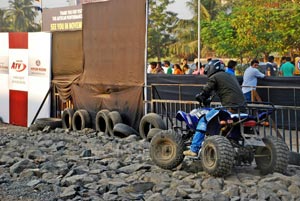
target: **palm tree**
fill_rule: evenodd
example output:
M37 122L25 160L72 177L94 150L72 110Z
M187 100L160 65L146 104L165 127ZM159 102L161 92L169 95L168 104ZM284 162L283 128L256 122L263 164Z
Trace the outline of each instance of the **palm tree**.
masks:
M0 32L6 32L10 31L9 26L8 20L6 16L6 11L1 9L0 10Z
M33 5L33 0L9 0L9 8L7 12L7 16L8 18L13 24L14 31L22 32L23 30L24 32L31 31L35 31L39 28L38 24L34 22L34 20L37 14Z
M180 19L173 33L176 35L177 41L169 46L171 52L176 55L180 57L186 57L193 56L193 57L197 56L198 46L198 0L191 0L186 3L187 7L191 10L193 17L191 20L186 20ZM201 19L207 22L211 20L215 15L218 8L221 4L221 0L213 0L215 1L207 0L202 0L200 7ZM209 10L205 7L209 7Z

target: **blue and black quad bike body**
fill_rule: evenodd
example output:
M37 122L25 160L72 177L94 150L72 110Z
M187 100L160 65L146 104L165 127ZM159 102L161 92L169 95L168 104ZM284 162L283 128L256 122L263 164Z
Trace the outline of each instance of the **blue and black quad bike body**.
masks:
M214 176L225 176L230 173L234 165L242 166L245 165L252 165L254 159L258 169L264 174L276 172L285 172L288 164L289 149L285 143L280 137L270 136L263 136L259 133L261 126L270 130L269 124L270 118L275 109L274 104L267 102L247 102L244 106L238 107L216 107L218 108L204 107L200 104L200 108L195 109L188 113L184 111L177 111L176 119L184 126L174 126L173 129L158 131L151 140L150 149L150 156L154 163L160 167L166 169L172 169L181 164L184 159L183 151L188 149L191 143L193 135L197 132L205 132L205 138L200 150L196 159L200 159L204 171Z

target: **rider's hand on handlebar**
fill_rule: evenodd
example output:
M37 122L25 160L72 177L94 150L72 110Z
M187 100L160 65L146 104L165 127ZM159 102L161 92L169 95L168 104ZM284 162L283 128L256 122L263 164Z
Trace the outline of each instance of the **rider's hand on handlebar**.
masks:
M204 101L204 96L203 98L202 94L196 94L195 98L201 105Z

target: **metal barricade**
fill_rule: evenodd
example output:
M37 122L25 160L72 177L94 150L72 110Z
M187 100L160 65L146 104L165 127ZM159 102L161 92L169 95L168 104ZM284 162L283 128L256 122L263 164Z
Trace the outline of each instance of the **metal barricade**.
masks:
M300 120L300 107L295 106L291 106L275 105L276 110L269 118L269 126L260 126L260 133L264 135L276 135L283 138L289 147L290 151L300 153L299 149L300 149L299 129L298 124ZM178 110L182 110L186 112L189 112L199 107L199 102L192 100L183 100L181 89L187 85L177 84L172 84L168 85L164 84L163 86L178 86L178 100L174 100L162 99L161 97L153 95L156 89L155 88L163 85L156 84L148 86L151 92L151 98L145 103L149 109L148 112L154 112L160 115L165 121L168 128L176 127L181 126L185 126L183 122L176 120L176 114ZM220 106L220 102L212 102L212 107ZM268 87L264 87L260 86L259 88L266 89L269 94L270 88ZM204 85L188 85L189 86L200 87ZM296 93L296 89L292 89L295 93ZM297 97L294 93L292 97ZM271 103L270 99L267 100ZM291 87L288 88L291 90Z

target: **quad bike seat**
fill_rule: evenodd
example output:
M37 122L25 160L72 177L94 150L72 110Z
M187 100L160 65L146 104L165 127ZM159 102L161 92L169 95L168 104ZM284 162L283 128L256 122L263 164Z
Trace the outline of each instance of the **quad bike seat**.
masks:
M244 128L245 127L255 127L257 124L257 122L253 120L249 120L243 123Z

